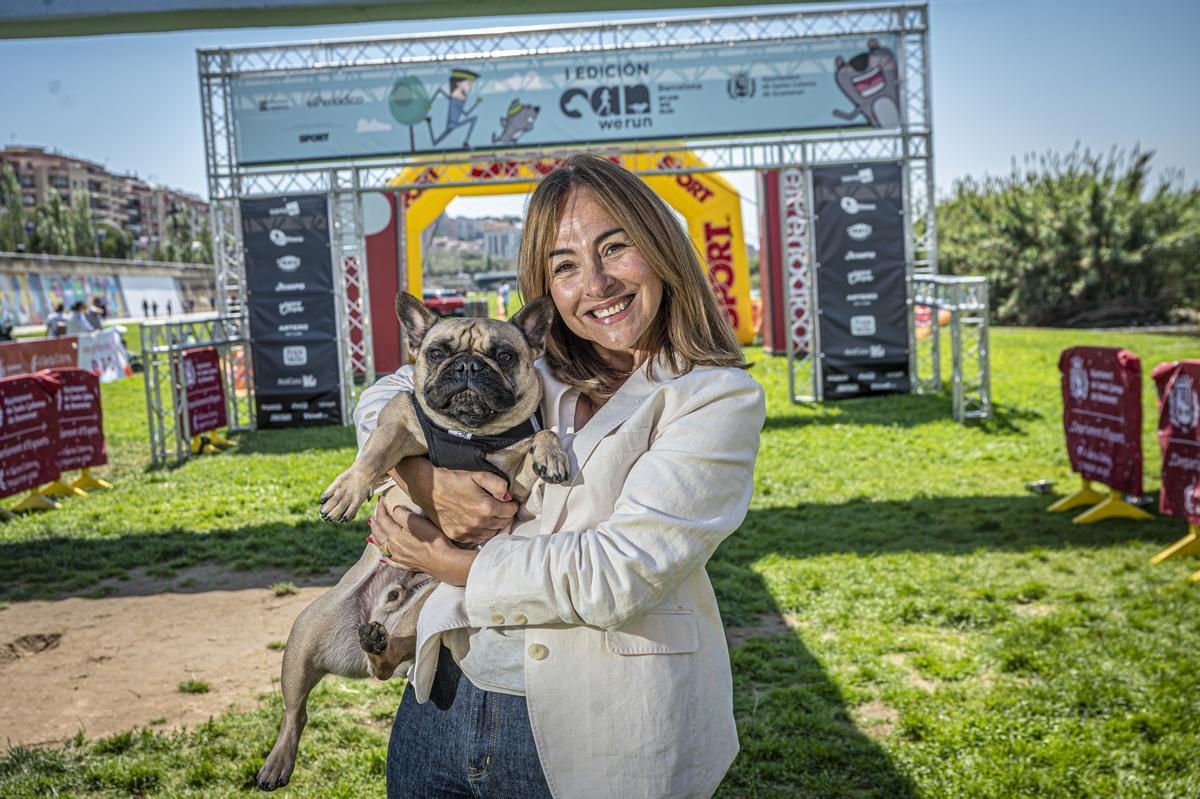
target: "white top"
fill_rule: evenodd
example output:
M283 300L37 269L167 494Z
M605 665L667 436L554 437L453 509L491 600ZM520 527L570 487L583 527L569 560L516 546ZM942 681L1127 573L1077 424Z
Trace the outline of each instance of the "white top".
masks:
M93 332L94 328L88 321L82 311L77 311L71 313L66 320L66 331L67 335L72 335Z

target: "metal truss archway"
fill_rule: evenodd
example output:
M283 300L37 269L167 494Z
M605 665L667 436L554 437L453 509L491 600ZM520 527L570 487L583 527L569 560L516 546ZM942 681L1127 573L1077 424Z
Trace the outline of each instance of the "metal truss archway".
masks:
M852 162L901 161L904 165L908 276L937 273L927 8L924 2L780 14L689 17L661 20L532 27L242 48L207 49L198 52L207 170L221 314L243 314L245 279L239 212L241 198L324 192L332 199L334 247L342 259L340 334L347 393L358 374L373 380L374 368L365 302L368 292L362 213L362 194L421 188L420 174L427 169L454 164L487 162L495 167L463 183L438 181L439 187L492 182L519 183L528 179L512 163L548 168L568 154L584 150L601 155L646 154L644 174L780 169L793 191L790 220L798 237L788 239L793 256L787 260L790 316L789 371L793 400L817 399L814 326L804 323L814 305L811 241L804 233L806 200L805 176L808 167ZM251 167L238 164L234 132L231 81L236 77L261 73L287 74L343 66L476 62L498 57L630 51L694 45L772 43L871 34L898 36L903 114L900 128L884 130L829 131L614 144L581 142L568 148L528 148L454 154L425 154L280 166ZM911 342L910 355L914 385L921 392L941 390L937 370L939 341L936 334ZM706 165L702 168L659 157L684 147L693 151ZM394 181L406 169L419 177L401 186Z

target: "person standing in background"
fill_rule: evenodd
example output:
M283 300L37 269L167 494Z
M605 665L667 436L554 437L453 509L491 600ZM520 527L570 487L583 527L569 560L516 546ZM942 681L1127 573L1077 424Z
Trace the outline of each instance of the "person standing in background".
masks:
M143 299L142 304L143 312L143 316L148 318L150 311L149 302L145 299Z
M64 312L64 304L60 302L55 305L54 312L50 314L47 320L47 330L46 335L50 337L59 337L66 334L67 330L67 316Z
M499 319L504 320L508 320L508 305L511 288L509 282L505 281L498 286L497 293Z
M92 332L96 329L89 322L85 312L86 307L84 301L76 301L72 306L70 315L66 319L66 335L73 335Z
M104 311L102 307L100 298L93 298L90 304L85 311L85 318L93 330L100 330L103 326Z

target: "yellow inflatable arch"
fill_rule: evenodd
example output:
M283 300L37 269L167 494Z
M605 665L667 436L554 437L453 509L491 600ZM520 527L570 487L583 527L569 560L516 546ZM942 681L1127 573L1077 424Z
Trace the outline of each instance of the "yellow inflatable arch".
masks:
M749 291L749 273L739 195L734 187L716 173L679 173L675 174L643 175L643 179L687 221L689 235L707 267L709 282L740 344L750 344L754 337ZM408 291L419 296L422 288L421 232L430 225L455 197L531 193L539 179L558 165L553 159L536 161L490 162L407 169L393 182L397 184L421 184L421 188L408 190L405 202L405 257ZM620 157L621 164L639 173L652 168L704 167L704 163L689 150L657 155L640 154ZM492 182L499 178L529 178L521 182ZM470 183L466 185L438 187L441 182Z

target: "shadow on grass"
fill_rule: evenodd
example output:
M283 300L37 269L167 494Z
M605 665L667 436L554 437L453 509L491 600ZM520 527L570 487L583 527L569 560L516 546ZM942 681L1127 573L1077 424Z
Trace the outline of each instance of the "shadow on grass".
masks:
M319 521L292 524L276 523L200 532L179 528L100 539L52 537L0 543L0 601L59 598L68 595L144 595L170 590L184 591L227 590L285 580L301 585L328 584L331 574L338 574L353 565L361 554L367 529L365 524L337 526ZM183 585L172 579L187 571ZM216 564L222 568L199 568Z
M836 797L916 799L916 790L885 750L855 725L845 698L796 630L760 622L782 617L781 608L753 565L763 556L806 557L834 553L938 552L952 554L979 551L1106 547L1138 540L1164 544L1179 537L1178 524L1166 518L1144 523L1116 521L1087 526L1072 525L1070 515L1044 512L1053 496L997 496L958 498L926 498L886 502L860 500L837 504L751 510L742 528L721 546L709 567L727 625L755 625L731 653L735 685L735 708L743 750L719 794L724 797ZM349 568L362 551L365 525L335 526L313 520L218 529L206 533L177 528L105 539L51 538L0 543L0 600L10 601L84 591L100 581L142 571L166 580L173 573L202 574L206 563L257 574L264 586L282 570L297 584ZM201 579L189 589L226 588L224 572L213 568L211 582Z
M801 632L788 627L776 600L753 565L768 555L799 558L841 553L867 555L910 551L958 554L995 550L1016 551L1107 547L1140 540L1163 544L1180 536L1179 523L1163 518L1143 523L1113 521L1087 526L1072 525L1071 514L1052 514L1044 511L1055 497L1033 496L934 498L898 502L854 501L840 504L752 510L740 530L722 544L708 567L729 632L735 689L735 706L742 751L718 795L724 797L888 798L913 799L919 792L881 746L856 725L844 696L809 650Z
M764 427L765 431L815 426L848 425L852 426L867 425L898 426L906 428L953 420L952 400L948 393L936 395L890 395L885 404L872 397L831 402L809 407L814 412L774 414L767 417ZM1042 420L1042 414L1031 410L993 402L991 419L984 421L972 421L967 424L988 433L1006 434L1024 431L1026 423Z
M709 567L727 629L734 686L734 709L741 751L716 796L722 799L802 799L917 799L917 788L880 746L853 723L846 699L796 630L790 629L764 580L752 567L762 548L772 550L773 530L789 521L776 517L789 511L761 510L752 512L743 527L722 545Z

